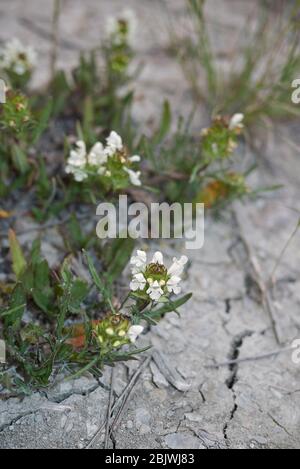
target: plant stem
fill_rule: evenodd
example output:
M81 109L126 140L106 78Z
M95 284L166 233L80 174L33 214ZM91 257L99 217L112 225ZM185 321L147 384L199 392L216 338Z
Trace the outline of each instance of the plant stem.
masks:
M55 76L56 67L58 50L59 40L59 21L61 10L61 0L54 0L54 5L52 23L52 48L50 62L50 68L51 80L53 80Z

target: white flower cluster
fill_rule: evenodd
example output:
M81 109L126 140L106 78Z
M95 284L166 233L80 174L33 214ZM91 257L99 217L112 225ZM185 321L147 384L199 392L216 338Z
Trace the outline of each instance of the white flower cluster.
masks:
M76 149L71 151L70 156L67 161L66 172L68 174L73 174L76 181L81 182L88 178L91 175L95 175L103 176L107 178L112 178L114 175L114 168L116 167L120 168L120 164L122 170L128 177L130 183L135 186L141 186L141 179L140 181L141 172L130 169L130 166L135 163L139 163L141 159L138 155L128 157L121 138L116 132L112 131L106 141L106 148L101 142L97 142L92 148L88 154L87 151L85 142L79 140L76 144Z
M35 50L30 46L24 46L19 39L15 38L7 42L4 47L0 52L0 67L7 70L11 71L20 76L24 75L25 73L30 72L36 64L37 60L37 54Z
M137 20L136 15L134 11L129 9L125 9L125 10L116 16L112 16L108 18L106 26L106 33L108 38L117 46L122 45L126 41L128 45L132 47L135 41L135 36L137 28Z
M188 261L187 257L183 256L179 259L174 258L173 263L168 270L164 265L163 253L159 252L156 252L150 264L147 264L147 256L146 252L139 250L136 255L132 257L131 261L133 278L130 284L130 287L133 292L144 292L152 301L158 301L163 297L165 297L172 293L178 295L181 291L180 282L181 284L181 276Z

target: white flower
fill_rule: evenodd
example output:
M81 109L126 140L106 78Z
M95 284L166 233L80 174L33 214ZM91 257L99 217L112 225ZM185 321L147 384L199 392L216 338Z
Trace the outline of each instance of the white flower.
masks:
M132 257L130 261L130 262L132 266L132 273L135 274L142 272L145 270L147 263L147 255L145 251L139 250L137 251L137 255Z
M121 45L125 39L119 34L120 22L125 22L127 26L128 33L126 38L128 45L133 46L135 41L135 35L137 27L137 21L136 17L135 12L129 9L126 9L117 16L113 17L109 17L106 24L106 33L109 38L113 40L116 45Z
M114 131L112 131L109 136L106 140L107 144L105 151L108 156L113 156L117 151L121 151L123 149L123 145L122 138Z
M180 277L184 270L184 266L187 264L188 260L189 259L185 256L182 256L179 260L175 258L173 258L173 263L169 269L168 268L168 273L171 277L175 276L176 277Z
M18 75L22 75L31 70L36 64L37 60L37 56L36 52L32 47L23 45L20 40L15 38L6 43L4 49L0 52L1 60L1 65L3 68L10 69Z
M138 273L134 275L132 280L130 284L130 288L132 291L136 291L141 290L142 292L145 288L147 282L143 274L144 273Z
M185 256L183 256L179 259L175 258L173 259L173 263L169 269L168 270L168 276L170 277L168 281L167 282L167 289L169 293L179 294L181 292L181 288L179 285L181 281L181 276L184 270L184 268L188 261L188 258Z
M125 167L124 166L124 171L128 174L131 184L135 186L141 186L142 184L141 179L140 181L141 172L139 171L134 171L129 169Z
M230 130L241 129L244 127L243 122L244 118L244 114L240 113L234 114L230 121L229 126L229 128Z
M135 41L135 37L137 28L137 17L135 11L134 11L130 9L125 9L120 16L121 20L126 22L128 27L128 45L133 46Z
M20 61L21 62L17 62L11 67L16 74L20 76L24 75L26 73L27 69L25 63Z
M136 291L140 290L146 292L150 299L157 302L164 296L165 297L172 293L178 295L181 291L180 283L182 282L181 276L184 270L184 267L188 261L187 256L182 256L180 259L174 258L171 267L167 270L164 264L163 254L159 251L155 253L149 265L147 262L147 254L143 251L137 251L137 255L132 257L131 261L133 277L130 287L132 291Z
M137 339L142 333L144 329L144 327L139 325L134 325L130 327L127 333L127 335L131 343L135 343Z
M68 165L73 166L76 168L81 168L81 169L85 167L87 162L86 153L86 146L84 142L82 141L77 141L76 144L76 149L70 152L70 156L68 160Z
M92 148L88 156L88 161L89 165L94 166L101 166L107 163L107 156L104 150L103 144L101 142L97 142Z
M181 278L176 276L172 276L168 281L167 284L167 288L169 293L173 293L172 292L177 295L181 292L181 288L179 285L181 281Z
M154 301L158 301L164 294L162 287L158 281L157 280L150 284L148 291L147 289L147 293L152 300Z
M132 163L136 163L141 161L141 157L137 155L135 155L127 159Z
M86 146L83 141L77 141L75 150L71 150L69 160L68 158L67 165L65 169L67 174L73 174L76 182L81 182L89 177L85 169L87 163Z
M119 165L122 164L122 170L128 175L130 183L135 186L141 186L142 184L140 178L142 172L131 170L129 165L140 162L141 158L137 155L131 157L127 157L127 151L124 149L122 139L115 131L112 131L107 139L107 144L106 148L101 142L96 142L88 154L85 142L81 140L77 141L75 148L71 150L70 155L67 161L66 172L69 174L73 174L76 181L80 182L85 179L91 174L102 176L109 178L114 178L114 170L119 171Z
M75 181L80 182L88 178L88 175L84 170L78 169L73 166L67 165L66 169L65 170L67 174L73 174L74 176Z
M106 34L108 37L112 37L117 31L118 25L118 19L115 17L111 16L107 18L106 25Z
M162 265L164 264L163 255L162 253L158 251L158 252L155 253L153 257L152 262L154 264L156 263Z

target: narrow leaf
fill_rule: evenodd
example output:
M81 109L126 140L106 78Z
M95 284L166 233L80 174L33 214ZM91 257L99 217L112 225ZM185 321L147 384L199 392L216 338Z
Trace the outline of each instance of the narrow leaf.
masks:
M162 115L159 129L154 139L154 144L158 144L162 142L162 141L166 136L170 129L171 125L172 116L171 115L171 109L168 101L165 101L163 107Z
M177 309L183 305L192 298L193 295L194 294L190 293L186 295L179 299L174 301L170 301L162 306L162 307L156 310L151 310L147 312L147 310L143 315L143 316L146 320L148 318L153 320L154 319L159 319L164 315L171 312L176 312Z
M27 267L27 263L20 245L15 233L13 230L9 230L9 238L10 250L12 258L13 266L13 270L18 280L20 277Z

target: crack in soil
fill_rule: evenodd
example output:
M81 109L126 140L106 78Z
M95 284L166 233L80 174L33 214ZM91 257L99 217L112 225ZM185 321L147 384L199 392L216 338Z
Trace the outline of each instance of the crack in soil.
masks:
M237 397L234 388L238 381L238 376L239 364L238 363L234 364L230 364L229 367L230 375L225 384L226 384L227 388L232 392L234 405L230 413L229 420L224 424L223 431L224 438L228 443L228 429L231 421L233 420L238 408L237 401L236 403ZM240 355L240 351L245 339L252 336L255 332L247 330L240 334L235 337L232 342L231 350L228 356L228 360L237 360Z
M226 299L225 300L225 310L226 314L230 314L231 312L231 307L232 309L231 301L233 301L229 298L228 298Z
M83 391L78 391L74 390L57 397L56 398L52 398L48 397L47 393L44 394L49 402L60 404L63 403L68 399L73 396L77 396L88 397L95 391L100 387L99 383L95 383L94 385L90 387Z
M269 413L267 415L270 417L275 424L276 425L284 431L285 431L285 432L288 436L293 438L293 435L279 422Z
M2 433L8 428L15 424L23 418L28 416L33 415L40 411L40 409L34 409L36 410L31 410L18 415L18 416L12 419L7 423L1 426L0 429L0 434Z
M198 390L202 400L203 404L206 403L206 397L202 389L203 389L204 384L205 383L201 384Z

